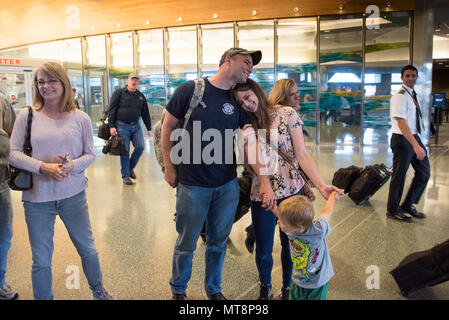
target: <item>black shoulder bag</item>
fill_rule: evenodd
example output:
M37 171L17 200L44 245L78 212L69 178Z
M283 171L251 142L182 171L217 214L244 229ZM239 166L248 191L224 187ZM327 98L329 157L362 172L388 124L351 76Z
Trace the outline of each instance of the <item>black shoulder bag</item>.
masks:
M23 191L31 189L33 185L32 174L31 172L21 169L15 167L10 164L10 175L8 181L9 187L13 190ZM32 111L32 107L28 107L29 111L27 125L23 147L24 154L31 157L32 149L30 140L31 136L31 126L33 113Z

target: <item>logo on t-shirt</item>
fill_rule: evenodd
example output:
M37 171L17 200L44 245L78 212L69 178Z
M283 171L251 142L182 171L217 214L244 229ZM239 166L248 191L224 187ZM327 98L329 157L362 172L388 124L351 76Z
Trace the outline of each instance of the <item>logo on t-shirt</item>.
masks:
M234 112L234 107L233 105L229 103L225 103L223 106L222 111L227 115L232 115Z

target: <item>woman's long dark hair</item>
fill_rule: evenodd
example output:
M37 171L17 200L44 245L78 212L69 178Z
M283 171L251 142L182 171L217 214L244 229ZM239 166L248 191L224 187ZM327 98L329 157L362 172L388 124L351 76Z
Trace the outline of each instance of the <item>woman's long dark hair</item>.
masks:
M270 143L270 109L272 108L263 89L255 81L251 79L247 79L246 83L240 84L236 84L231 91L231 99L235 104L239 105L235 98L236 92L244 92L250 90L252 90L258 99L259 103L257 110L254 112L247 112L251 120L254 129L256 133L256 137L258 137L258 129L265 129L266 135L266 143ZM296 168L292 159L284 152L278 148L278 154L294 168Z
M257 134L259 129L265 129L267 142L269 141L270 133L269 108L269 104L268 100L264 91L255 81L251 79L247 79L246 83L236 84L233 88L231 92L231 99L235 104L239 105L235 98L236 92L244 92L250 90L252 90L258 99L259 103L257 110L254 112L247 112L247 113L251 120L253 127Z

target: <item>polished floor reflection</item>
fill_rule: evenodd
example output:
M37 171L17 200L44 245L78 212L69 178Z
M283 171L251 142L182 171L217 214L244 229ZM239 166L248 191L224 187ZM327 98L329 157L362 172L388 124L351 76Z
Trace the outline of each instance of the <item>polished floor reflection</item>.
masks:
M108 291L118 299L171 299L169 283L173 247L177 236L174 223L175 191L166 184L155 158L152 141L148 141L145 152L136 170L137 182L132 186L123 185L120 175L119 158L112 156L106 156L101 153L102 143L99 139L96 143L97 159L88 170L89 184L87 194L96 245L100 256L105 286ZM446 167L449 160L449 125L444 123L440 133L440 146L430 146L431 179L418 207L428 215L427 219L408 224L386 219L385 214L388 183L379 190L366 205L356 206L348 196L337 202L335 214L331 217L332 232L328 239L335 275L329 286L328 299L403 299L394 280L389 273L405 256L413 252L425 250L449 238L449 172ZM226 258L223 271L223 293L230 299L256 299L258 294L258 277L253 255L247 251L244 244L246 226L250 224L250 215L248 214L234 225L228 242ZM60 219L57 219L55 228L53 266L53 282L55 299L90 299L91 295L79 258ZM326 182L330 182L336 169L354 164L360 166L382 162L388 166L392 165L392 154L387 145L359 146L340 145L322 146L309 148ZM14 215L14 234L8 261L7 281L20 293L20 299L32 299L31 272L31 253L20 192L12 192ZM194 260L192 276L187 293L188 299L207 299L203 289L205 246L200 238ZM407 299L449 299L449 282L417 292ZM274 253L273 284L274 293L279 294L281 286L280 245L277 231ZM379 288L367 289L367 279L373 274L373 270L379 270ZM317 194L316 207L321 208L324 202ZM78 270L80 274L80 283L75 282ZM412 177L410 170L407 181Z

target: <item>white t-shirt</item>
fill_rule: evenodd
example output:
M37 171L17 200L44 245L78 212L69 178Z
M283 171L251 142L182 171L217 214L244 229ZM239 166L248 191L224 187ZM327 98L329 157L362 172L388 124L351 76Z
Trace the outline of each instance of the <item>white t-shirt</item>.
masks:
M411 95L414 90L404 85L399 91L394 94L390 100L391 133L403 134L400 129L397 121L394 117L402 118L406 119L408 125L412 133L413 134L417 134L416 121L416 106ZM417 93L417 99L420 106L422 105L420 101L419 95ZM409 94L404 90L408 90Z

